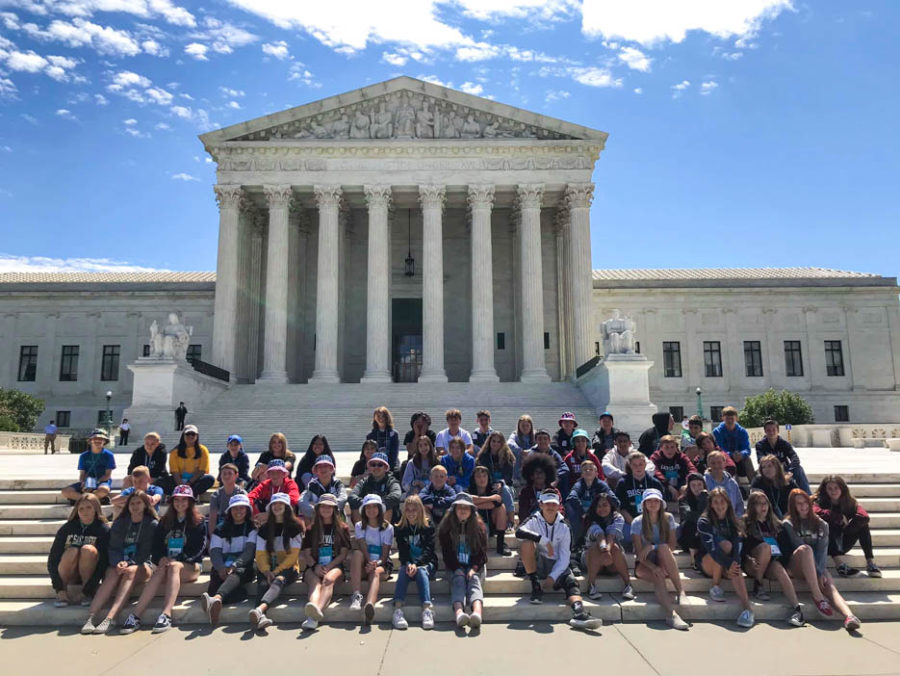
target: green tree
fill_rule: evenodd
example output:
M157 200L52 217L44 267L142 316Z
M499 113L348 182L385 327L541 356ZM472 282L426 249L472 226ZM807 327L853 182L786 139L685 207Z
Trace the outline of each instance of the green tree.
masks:
M756 396L746 398L744 408L740 413L740 423L745 427L761 427L764 421L771 418L778 421L780 425L789 424L796 425L814 423L814 418L811 406L798 394L785 390L779 391L772 388Z
M0 431L28 432L33 430L37 420L44 409L44 401L27 393L12 389L0 388Z

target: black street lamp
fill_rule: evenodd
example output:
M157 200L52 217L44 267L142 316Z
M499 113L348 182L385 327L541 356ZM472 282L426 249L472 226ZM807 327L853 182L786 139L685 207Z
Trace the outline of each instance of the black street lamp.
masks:
M701 420L703 419L702 392L701 387L696 387L697 405L697 413Z
M107 433L111 440L112 437L111 434L112 420L111 407L110 402L113 394L111 390L108 390L105 395L106 399L106 421Z
M411 250L411 228L410 209L407 209L408 235L408 254L405 260L405 276L410 277L415 277L415 260L412 255Z

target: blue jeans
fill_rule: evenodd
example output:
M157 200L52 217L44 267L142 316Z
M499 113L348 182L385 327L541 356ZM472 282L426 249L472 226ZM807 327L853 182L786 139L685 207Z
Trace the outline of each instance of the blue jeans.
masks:
M406 571L406 566L400 565L397 571L397 580L395 588L394 599L394 603L401 603L405 602L408 586L411 581L415 581L418 590L420 601L424 606L432 603L430 589L429 568L426 566L419 566L414 577L410 578Z
M808 479L803 468L799 464L795 466L788 468L788 471L792 472L794 480L795 480L798 486L808 494L811 493Z
M506 507L508 518L511 519L515 513L513 489L504 482L501 487L502 504Z

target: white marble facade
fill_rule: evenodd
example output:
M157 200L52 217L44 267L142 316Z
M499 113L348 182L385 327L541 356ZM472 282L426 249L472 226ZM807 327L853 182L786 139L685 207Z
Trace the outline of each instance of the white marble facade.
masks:
M592 174L607 134L408 78L400 78L206 134L200 138L218 165L219 240L216 273L183 273L72 275L0 274L0 387L16 387L43 397L47 405L40 427L60 410L70 412L70 428L93 427L111 389L114 420L132 400L130 364L141 356L150 324L176 309L194 330L191 342L206 361L230 371L232 383L372 383L373 390L394 377L395 301L421 302L421 332L422 382L495 382L567 380L600 349L602 322L617 308L634 319L640 351L654 363L649 372L651 401L661 409L680 406L686 415L696 412L696 386L703 389L704 414L770 387L800 391L813 405L818 422L833 422L836 406L846 406L851 422L900 422L900 315L895 278L817 269L697 270L591 270L589 210L593 193ZM703 341L721 344L722 377L707 377L704 367ZM79 346L77 381L62 381L59 372L63 346ZM803 376L786 375L783 344L788 340L801 343ZM841 342L844 376L827 375L825 340ZM762 376L746 376L744 341L759 342ZM103 346L119 346L119 366L113 380L102 379ZM666 375L663 342L679 343L681 375ZM34 379L19 380L21 356L23 348L38 348ZM408 250L415 260L415 276L404 275Z

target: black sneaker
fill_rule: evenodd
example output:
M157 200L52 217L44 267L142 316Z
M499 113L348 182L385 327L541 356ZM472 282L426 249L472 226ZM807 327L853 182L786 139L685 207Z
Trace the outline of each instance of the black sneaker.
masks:
M120 629L120 633L125 634L130 634L141 629L141 621L135 614L129 614L129 615Z
M852 567L845 563L842 563L835 569L839 576L844 577L849 577L854 576L860 573L860 570Z
M523 562L522 563L521 559L517 561L515 569L513 575L518 578L526 578L526 573Z
M153 628L152 633L162 633L168 630L172 627L172 622L171 617L163 613L159 615L156 623Z
M582 629L596 630L602 627L602 619L591 617L590 613L586 611L581 612L576 614L569 620L569 625L575 628Z
M530 604L542 604L543 600L543 590L539 581L534 580L532 583L532 589L530 597Z

